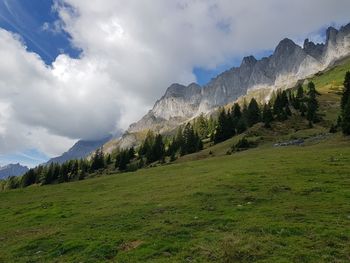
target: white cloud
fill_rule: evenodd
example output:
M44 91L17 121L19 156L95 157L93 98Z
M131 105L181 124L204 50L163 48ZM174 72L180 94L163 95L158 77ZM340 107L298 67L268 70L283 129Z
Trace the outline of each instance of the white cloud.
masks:
M340 24L348 22L349 0L312 0L308 1L250 0L239 1L225 0L124 0L56 0L53 9L59 13L60 19L54 25L44 24L42 29L58 32L63 29L71 35L73 45L83 50L80 58L74 60L63 54L57 57L51 67L46 66L37 54L29 53L18 37L0 29L0 149L1 153L33 147L38 148L51 155L57 154L71 144L73 139L84 138L97 138L118 128L127 128L128 124L139 119L172 82L180 82L186 84L196 80L192 72L194 67L213 68L232 58L273 48L281 38L288 37L298 40L307 35L330 23Z

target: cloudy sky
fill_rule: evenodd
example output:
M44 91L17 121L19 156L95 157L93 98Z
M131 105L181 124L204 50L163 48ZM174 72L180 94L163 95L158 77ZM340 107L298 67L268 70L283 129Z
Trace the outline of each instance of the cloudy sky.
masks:
M195 81L203 84L216 74L239 63L243 56L253 54L259 57L269 54L282 38L288 37L301 44L306 36L318 42L323 40L325 28L330 25L337 26L350 22L350 0L264 0L82 0L0 0L0 165L18 161L31 166L42 162L65 151L78 139L98 139L119 129L126 129L130 123L139 119L164 92L171 83L177 82L185 84Z

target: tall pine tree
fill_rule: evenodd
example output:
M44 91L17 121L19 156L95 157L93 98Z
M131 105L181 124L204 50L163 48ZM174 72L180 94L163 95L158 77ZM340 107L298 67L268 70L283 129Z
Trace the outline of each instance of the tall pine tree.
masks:
M254 98L252 98L249 104L247 112L247 118L248 126L252 126L257 123L261 121L261 114L259 106L257 102Z
M339 122L341 123L342 130L345 135L350 135L350 72L347 72L345 76L344 82L344 86L341 101L341 117Z
M312 126L312 124L318 122L319 120L318 112L319 106L317 99L317 96L320 95L316 90L315 86L313 82L310 82L308 85L308 90L307 109L307 116L306 114L307 119L309 122L310 126Z
M263 114L262 118L264 123L264 126L267 128L271 128L271 123L273 120L273 114L271 109L270 104L265 104L263 110Z
M350 71L348 71L345 76L344 82L343 85L344 86L341 101L341 108L342 112L344 110L347 103L350 97Z

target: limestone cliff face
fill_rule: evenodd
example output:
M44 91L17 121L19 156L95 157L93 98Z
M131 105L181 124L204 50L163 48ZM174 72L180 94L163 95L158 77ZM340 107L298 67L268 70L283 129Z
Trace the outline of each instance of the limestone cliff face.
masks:
M206 85L202 87L194 83L187 86L176 84L171 85L166 91L163 97L156 102L153 108L139 121L131 125L126 134L128 134L150 129L159 132L163 132L177 126L181 123L186 121L202 113L209 112L217 107L232 102L249 91L263 89L272 92L277 89L281 89L291 87L299 80L325 69L341 58L350 55L350 23L338 30L332 27L328 28L326 34L326 42L323 44L316 44L306 39L302 48L289 39L285 39L280 42L271 56L256 60L253 56L245 57L239 67L235 67L219 75L213 79ZM128 143L129 146L134 143ZM269 95L265 97L268 99Z

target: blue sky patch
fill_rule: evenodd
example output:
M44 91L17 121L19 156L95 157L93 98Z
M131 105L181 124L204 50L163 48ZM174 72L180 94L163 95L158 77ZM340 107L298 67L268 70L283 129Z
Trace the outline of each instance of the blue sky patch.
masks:
M70 42L70 37L65 31L57 32L52 32L48 26L52 26L59 18L57 13L52 10L53 0L32 0L28 1L20 0L0 0L0 27L20 35L24 41L29 51L39 54L45 63L49 65L54 61L59 54L64 53L76 58L80 55L81 51L73 47Z

